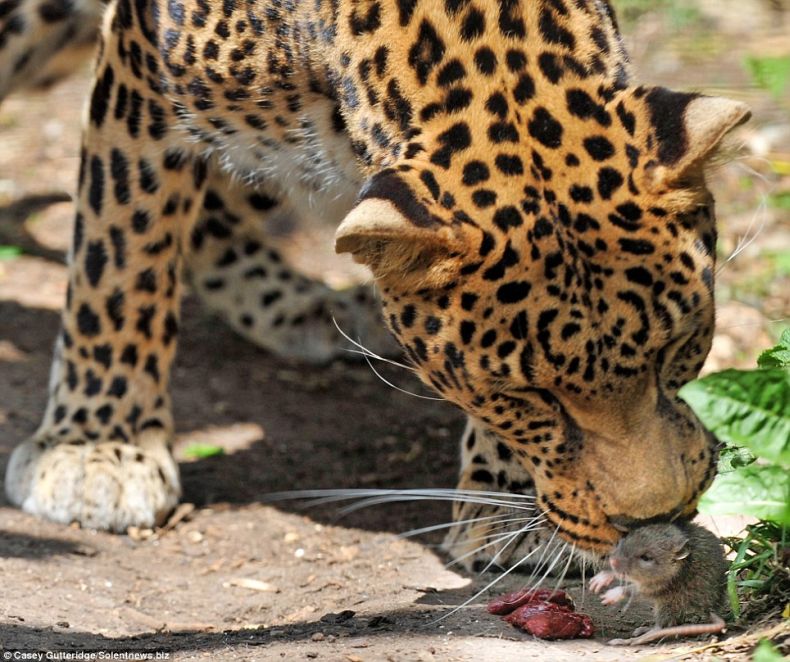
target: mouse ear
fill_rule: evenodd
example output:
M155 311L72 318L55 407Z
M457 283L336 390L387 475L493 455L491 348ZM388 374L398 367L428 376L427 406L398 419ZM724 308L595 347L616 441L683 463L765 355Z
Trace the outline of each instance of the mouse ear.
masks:
M688 544L688 539L684 539L676 545L674 557L677 561L685 559L689 555L690 551Z

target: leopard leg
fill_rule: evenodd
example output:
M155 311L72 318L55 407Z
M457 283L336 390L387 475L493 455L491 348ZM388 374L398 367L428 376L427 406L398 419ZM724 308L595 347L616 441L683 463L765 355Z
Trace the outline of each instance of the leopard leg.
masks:
M132 69L137 64L124 54L140 47L143 57L153 47L125 21L113 21L100 58L83 145L74 239L69 258L68 292L50 378L49 399L41 426L32 438L14 449L8 464L5 484L9 500L29 512L60 522L78 522L86 527L123 531L132 525L151 526L160 521L176 503L180 494L178 471L170 450L173 426L167 387L178 325L182 249L201 203L207 167L183 149L184 141L172 126L170 111ZM129 96L139 97L140 103L128 104Z
M503 503L482 504L460 500L453 505L453 518L456 524L449 532L443 543L443 549L457 562L469 570L481 571L485 569L506 570L517 564L519 571L534 571L560 574L572 565L567 545L556 536L553 528L544 523L534 499L534 483L507 446L481 423L469 417L461 442L461 469L458 489L500 493L489 498Z
M18 88L48 85L71 73L95 52L99 26L106 3L99 0L9 0L0 4L0 100Z
M256 344L281 356L319 363L341 356L354 356L344 351L350 345L341 337L338 327L376 353L393 354L396 346L382 320L377 298L371 286L364 284L341 290L332 289L323 282L298 273L271 244L266 234L266 224L287 217L298 224L301 212L275 187L259 186L252 190L216 169L209 174L209 187L190 241L191 250L187 260L193 286L208 308L223 317L235 331Z

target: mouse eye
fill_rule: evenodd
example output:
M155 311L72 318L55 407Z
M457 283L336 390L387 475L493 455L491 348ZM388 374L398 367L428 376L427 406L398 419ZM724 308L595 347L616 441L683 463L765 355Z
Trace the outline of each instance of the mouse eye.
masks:
M652 563L654 560L652 556L648 554L642 554L639 556L639 560L645 563Z

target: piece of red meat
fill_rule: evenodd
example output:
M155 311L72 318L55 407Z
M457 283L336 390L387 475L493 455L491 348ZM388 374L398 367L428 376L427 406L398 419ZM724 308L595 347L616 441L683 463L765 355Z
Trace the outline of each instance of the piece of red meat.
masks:
M536 602L548 602L569 607L572 611L575 608L572 600L565 591L560 590L542 589L522 589L522 590L509 593L494 599L488 604L487 609L489 613L497 615L503 615L508 614L525 604Z
M523 605L503 618L507 622L541 639L591 638L594 634L594 627L589 616L572 611L568 606L550 602L534 602Z

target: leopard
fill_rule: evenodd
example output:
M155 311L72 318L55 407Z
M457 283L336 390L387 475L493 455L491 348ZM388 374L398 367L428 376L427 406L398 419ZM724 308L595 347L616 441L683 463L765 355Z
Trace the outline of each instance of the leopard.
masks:
M39 430L12 451L4 483L9 501L42 518L118 532L163 521L180 497L168 383L179 331L179 303L185 275L234 328L260 346L313 361L334 352L329 321L339 313L376 331L367 290L343 297L284 266L260 229L275 212L319 216L336 225L335 249L370 269L384 323L420 379L469 419L461 440L460 494L503 495L455 503L445 551L469 565L529 558L537 549L601 559L627 531L651 522L690 518L715 473L719 442L677 394L681 386L699 375L714 331L715 207L707 182L714 156L727 135L751 116L745 103L636 83L611 4L604 0L170 0L93 2L92 15L102 15L95 72L84 127L67 295L51 371L48 402ZM504 544L500 522L517 497L529 497L535 526L514 528ZM0 3L0 43L26 31L8 20L26 0ZM44 1L63 8L62 24L85 2Z

